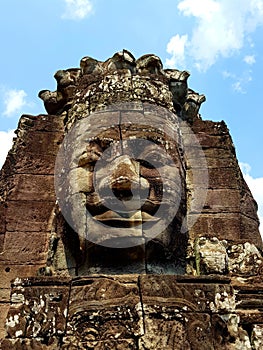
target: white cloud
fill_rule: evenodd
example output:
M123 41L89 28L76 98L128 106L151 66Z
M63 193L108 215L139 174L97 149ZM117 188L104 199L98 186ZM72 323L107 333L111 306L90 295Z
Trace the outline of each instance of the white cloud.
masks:
M186 16L192 16L201 18L205 20L211 21L215 13L219 12L219 6L220 6L216 1L210 0L204 0L200 1L196 0L183 0L185 1L181 1L178 5L178 9Z
M224 72L222 73L224 78L230 78L235 79L236 75L230 72L225 70L226 71L222 71Z
M256 62L255 57L254 55L246 55L243 60L243 61L249 65L252 65Z
M3 90L3 101L5 108L3 115L9 117L16 113L20 111L23 106L27 105L26 99L27 93L23 90L9 89L11 90Z
M240 81L241 80L237 81L234 83L232 85L233 90L238 93L244 94L246 93L242 86L242 82Z
M257 27L263 25L263 0L206 0L181 0L178 5L178 9L184 16L191 17L195 19L192 35L188 35L188 39L185 43L185 47L184 56L180 58L180 62L186 59L193 60L194 65L201 71L205 71L215 63L220 57L227 58L242 49L249 34L256 30ZM168 62L172 67L172 63L176 62L176 57L172 57Z
M225 79L229 79L233 81L232 86L233 91L237 93L246 94L246 88L248 84L252 81L252 71L250 70L245 70L243 73L238 75L230 72L228 71L223 71L223 73L222 74Z
M63 19L76 20L81 20L85 18L92 13L93 9L93 8L92 4L90 0L64 0L66 5L66 7L65 11L62 16Z
M261 225L260 226L260 230L262 238L263 238L263 177L253 178L250 174L251 168L249 164L245 163L240 163L240 166L244 176L244 178L248 185L253 195L253 196L257 202L258 206L258 214L260 221Z
M1 168L6 158L8 152L12 145L12 141L14 136L15 138L14 130L10 130L6 132L4 131L0 131L0 168Z
M185 47L188 39L187 35L180 36L177 34L171 38L168 44L166 49L168 53L172 55L172 57L171 58L166 60L166 65L169 67L174 67L177 65L183 66L184 65L185 57Z

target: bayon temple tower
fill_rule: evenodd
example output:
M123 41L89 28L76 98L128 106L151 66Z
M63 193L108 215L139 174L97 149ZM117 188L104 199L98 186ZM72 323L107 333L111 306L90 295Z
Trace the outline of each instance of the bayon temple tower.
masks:
M230 350L263 349L263 269L262 242L258 228L257 205L240 171L231 137L225 122L214 122L201 117L199 110L206 97L188 87L189 72L163 68L161 60L152 53L136 59L128 50L122 50L103 62L87 56L81 59L79 68L60 70L55 74L57 91L42 90L39 94L44 103L47 113L39 116L21 115L12 148L0 173L0 349L37 350L117 349L122 350Z

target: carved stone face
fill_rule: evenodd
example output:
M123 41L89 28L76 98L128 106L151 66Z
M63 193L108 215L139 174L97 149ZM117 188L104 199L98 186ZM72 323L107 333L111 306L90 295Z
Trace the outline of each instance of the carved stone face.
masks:
M153 260L158 260L158 264L166 267L170 264L175 266L185 252L186 234L181 232L181 226L186 214L185 173L179 142L178 129L175 115L172 121L165 115L158 114L155 110L146 113L134 111L102 112L90 116L80 122L67 137L62 155L68 171L60 170L65 176L57 186L59 189L58 196L63 215L73 229L77 233L83 262L83 274L106 271L118 273L120 266L128 266L125 271L143 272L146 265L149 272ZM137 267L131 268L132 260ZM99 266L99 269L93 270L93 266ZM175 268L166 271L176 272ZM164 270L153 269L158 273ZM103 264L106 270L100 269Z
M79 191L86 194L86 207L94 220L108 227L108 233L110 238L110 228L119 228L135 229L130 231L132 235L139 235L133 232L140 230L141 236L147 235L146 231L159 221L171 221L170 213L174 210L170 207L178 209L184 187L184 181L181 160L179 156L177 144L166 135L155 129L149 130L150 127L122 125L119 129L112 129L109 136L109 129L106 133L102 133L97 137L87 142L86 146L78 162L78 167L84 170L83 175L79 182Z

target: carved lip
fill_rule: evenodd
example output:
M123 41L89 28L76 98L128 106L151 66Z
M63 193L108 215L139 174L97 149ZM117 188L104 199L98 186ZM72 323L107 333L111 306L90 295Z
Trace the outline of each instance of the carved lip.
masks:
M121 227L128 228L138 226L144 223L153 224L159 221L160 217L154 215L159 208L160 202L147 199L143 205L140 209L128 210L127 207L123 206L123 210L112 210L108 208L100 201L91 204L87 202L86 206L88 210L91 214L93 219L106 225L113 227Z
M110 210L107 211L101 214L94 216L93 218L98 221L103 222L113 222L111 221L127 223L129 223L127 222L139 224L137 223L151 222L155 222L159 220L159 218L151 215L145 212L141 211L124 212L120 213Z

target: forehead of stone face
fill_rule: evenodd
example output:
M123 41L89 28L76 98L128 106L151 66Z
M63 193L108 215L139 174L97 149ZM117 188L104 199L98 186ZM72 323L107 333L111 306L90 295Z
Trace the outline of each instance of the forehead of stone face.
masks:
M171 113L165 114L162 109L157 111L159 112L145 111L141 112L131 111L122 112L120 118L120 127L122 134L127 135L132 135L137 132L137 134L142 136L145 134L149 138L153 134L162 135L162 138L169 138L176 141L178 140L179 124L177 116Z
M157 154L159 152L160 157L166 154L170 154L168 155L175 160L179 159L178 147L177 140L173 139L170 135L166 134L163 130L147 125L127 124L129 125L121 125L122 147L124 153L131 149L133 150L133 154L135 158L148 156L153 153Z
M101 158L109 162L122 155L127 155L131 158L136 159L144 159L149 161L153 161L157 164L168 164L172 162L174 164L179 164L178 146L175 140L161 130L145 125L128 124L102 131L96 138L87 139L79 161L79 166L83 166L85 162L91 164Z
M140 145L138 141L131 142L137 140L147 140L157 145L163 149L173 157L178 159L178 124L176 115L172 120L162 113L130 111L105 111L100 113L96 113L80 121L71 137L72 145L74 144L74 155L75 159L82 156L84 152L93 154L102 152L109 147L112 143L116 143L120 141L123 153L127 153L128 148L134 147L137 152ZM115 147L116 156L120 150ZM147 147L143 144L142 149Z

